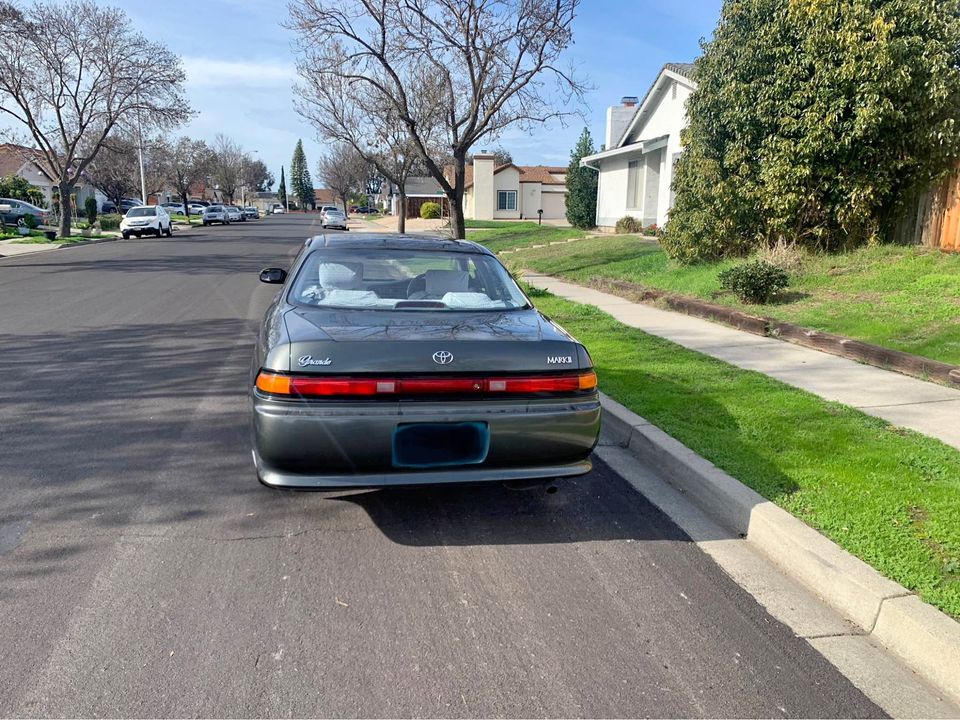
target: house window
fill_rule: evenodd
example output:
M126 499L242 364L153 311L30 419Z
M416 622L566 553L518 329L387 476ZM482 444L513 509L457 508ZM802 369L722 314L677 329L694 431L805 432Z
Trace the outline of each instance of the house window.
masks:
M642 199L642 190L643 184L641 180L641 176L643 165L641 161L637 160L628 162L628 174L626 208L632 210L637 210L641 209Z
M498 191L497 200L497 211L512 211L517 209L517 191Z

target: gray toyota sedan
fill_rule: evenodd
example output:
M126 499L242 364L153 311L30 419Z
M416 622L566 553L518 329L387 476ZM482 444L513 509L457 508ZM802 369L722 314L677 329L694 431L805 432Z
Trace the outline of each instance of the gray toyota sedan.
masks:
M259 479L268 486L312 488L470 482L547 480L589 472L601 421L596 373L585 347L536 309L494 255L475 243L412 235L340 234L318 236L307 240L289 270L268 267L259 274L263 282L283 285L263 318L251 378L253 413L253 454Z

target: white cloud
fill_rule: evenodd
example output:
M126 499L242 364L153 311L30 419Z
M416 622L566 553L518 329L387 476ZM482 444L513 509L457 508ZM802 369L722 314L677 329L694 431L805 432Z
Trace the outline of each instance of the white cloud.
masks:
M275 60L261 60L257 61L241 60L233 61L185 55L182 59L187 78L188 87L199 88L211 88L233 86L238 88L261 87L280 87L286 90L296 77L295 68L292 63Z

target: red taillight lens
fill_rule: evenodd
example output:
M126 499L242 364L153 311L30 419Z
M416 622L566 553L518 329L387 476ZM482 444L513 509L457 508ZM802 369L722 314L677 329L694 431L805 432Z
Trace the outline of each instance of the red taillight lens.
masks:
M256 387L265 393L298 397L338 397L461 395L489 395L493 396L550 393L568 393L594 389L597 385L596 374L592 371L575 374L532 376L481 377L436 376L411 378L290 376L261 371L257 378Z

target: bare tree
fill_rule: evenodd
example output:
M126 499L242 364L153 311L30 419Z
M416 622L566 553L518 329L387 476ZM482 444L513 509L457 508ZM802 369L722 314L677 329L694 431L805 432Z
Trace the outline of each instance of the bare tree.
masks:
M315 73L310 66L301 63L298 70L303 82L296 87L298 110L312 122L322 140L348 145L385 179L397 188L401 209L398 215L398 232L405 233L406 207L406 183L413 169L421 160L419 151L406 126L389 103L380 102L380 93L351 92L354 82L341 77ZM423 134L428 148L433 147L433 136L425 130ZM430 96L422 93L417 95L417 100L422 101ZM427 112L420 112L421 117L427 117Z
M319 160L317 165L318 177L324 186L330 189L341 199L345 214L348 209L348 199L351 194L365 192L365 185L369 175L369 164L360 153L348 143L340 143L333 146L328 153Z
M350 99L372 96L403 123L430 173L449 199L454 234L462 239L465 233L462 205L466 155L479 140L495 137L508 126L528 127L574 114L587 87L558 64L564 51L572 42L571 26L579 0L323 0L298 0L289 4L290 26L298 33L301 75L315 75L319 84L343 77ZM441 122L441 140L452 157L452 177L431 155L428 136L438 117Z
M171 185L171 179L170 154L172 149L170 143L166 138L159 137L144 141L143 146L144 174L144 187L147 197L143 198L144 203L148 201L149 196L154 195L158 196Z
M84 176L93 186L99 190L119 209L122 199L139 192L139 173L137 141L131 137L117 136L106 139L96 156L87 166Z
M214 183L228 203L232 204L236 193L242 183L245 157L240 145L222 133L216 136L214 140L211 157L211 175Z
M168 162L170 180L181 200L188 217L190 213L189 208L189 195L191 186L205 178L209 170L211 159L211 152L204 142L191 139L187 137L182 137L173 143L170 152Z
M150 41L132 29L130 20L121 9L100 6L89 0L68 0L62 3L37 2L28 7L0 0L0 110L24 125L39 148L39 161L49 176L55 180L61 204L60 235L69 236L71 223L71 193L80 177L102 148L106 138L125 125L138 124L145 130L175 126L189 118L189 109L182 93L185 76L179 57L162 45Z

